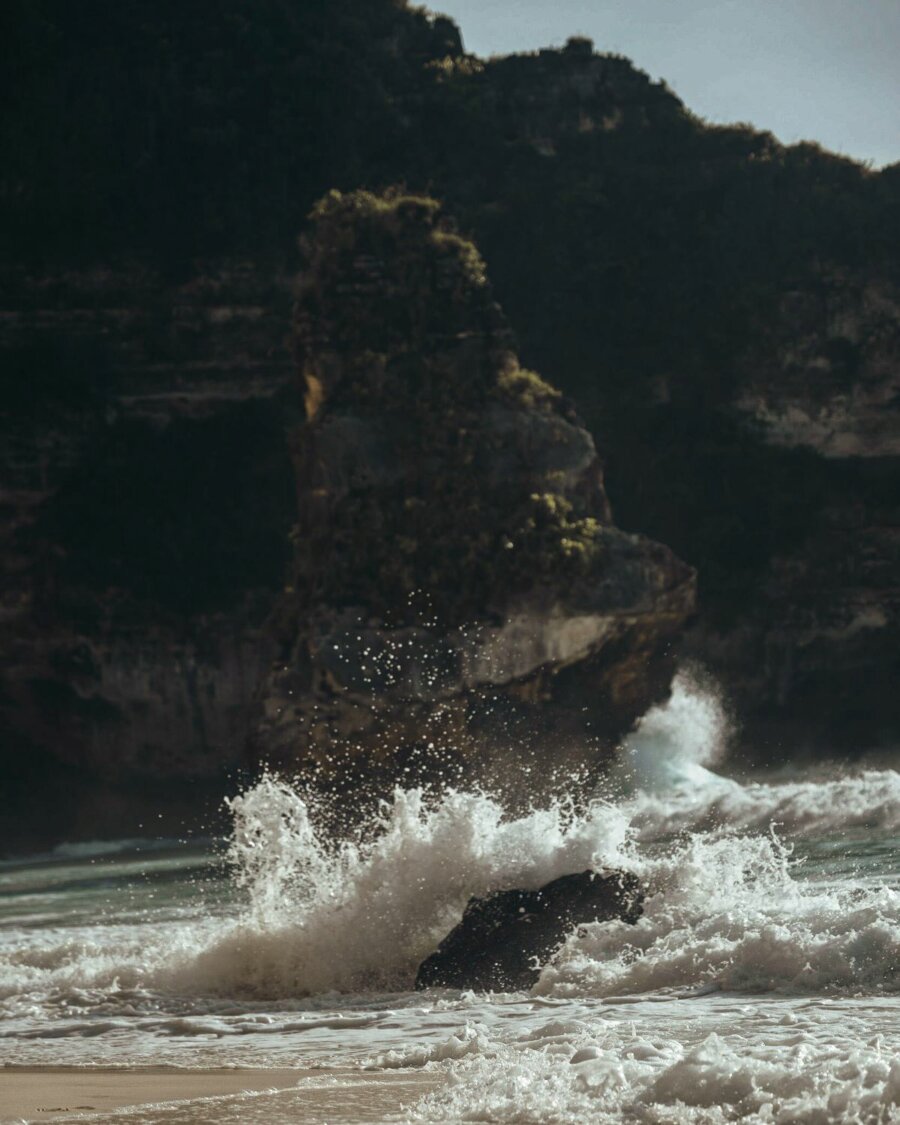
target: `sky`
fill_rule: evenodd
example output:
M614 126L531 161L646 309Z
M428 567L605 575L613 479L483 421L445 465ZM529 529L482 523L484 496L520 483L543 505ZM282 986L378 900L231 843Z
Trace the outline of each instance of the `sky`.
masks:
M900 160L900 0L430 0L429 7L450 15L461 28L466 49L482 57L563 44L571 34L591 36L598 51L625 54L654 79L663 78L690 110L715 123L749 122L788 143L812 139L830 149L879 166Z

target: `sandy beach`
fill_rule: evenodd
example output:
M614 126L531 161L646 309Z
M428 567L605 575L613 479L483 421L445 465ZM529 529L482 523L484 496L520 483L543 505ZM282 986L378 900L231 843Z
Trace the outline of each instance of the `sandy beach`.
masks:
M381 1121L439 1084L439 1076L412 1072L363 1072L353 1069L210 1069L182 1070L164 1067L133 1068L9 1067L0 1070L0 1124L72 1119L84 1115L104 1114L128 1107L157 1105L160 1121L167 1118L167 1110L183 1121L184 1103L196 1099L225 1098L250 1093L290 1091L305 1123ZM196 1121L215 1119L210 1103L197 1103Z

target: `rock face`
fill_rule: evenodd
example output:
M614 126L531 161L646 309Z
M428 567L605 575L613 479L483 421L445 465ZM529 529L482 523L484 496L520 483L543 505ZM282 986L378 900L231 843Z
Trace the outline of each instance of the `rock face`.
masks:
M737 407L763 429L770 443L789 448L806 447L826 459L867 458L895 458L900 454L900 288L887 277L832 269L822 273L813 284L784 293L766 330L743 358Z
M526 989L535 985L545 964L577 925L618 920L634 925L642 913L643 891L635 875L622 871L601 874L589 870L556 879L536 891L506 890L487 897L470 899L460 923L443 940L436 951L421 964L414 984L417 989L440 987L487 990Z
M757 462L772 474L773 505L795 493L793 526L780 535L757 583L743 597L739 617L721 624L709 617L691 637L690 649L722 677L747 728L747 740L757 753L818 752L821 746L851 752L893 744L900 729L900 703L894 690L900 639L900 288L888 276L830 269L781 295L775 312L741 359L733 410L742 428L761 433L768 453Z
M575 400L604 457L605 483L619 525L665 543L700 572L699 612L690 648L724 683L752 750L763 733L776 753L796 745L798 731L819 752L895 742L900 731L897 504L900 488L896 412L900 166L874 171L809 145L786 146L748 127L707 126L635 66L577 39L562 49L484 61L465 54L453 23L393 0L316 3L252 0L173 6L164 17L98 0L98 19L85 22L76 4L6 21L19 82L0 108L6 144L0 228L5 251L0 281L0 740L3 829L28 828L55 784L62 833L87 794L100 792L84 832L130 831L140 793L220 787L255 724L256 697L275 657L283 657L266 692L272 746L308 680L287 604L271 650L262 627L283 587L298 500L284 438L300 411L288 338L295 240L315 199L331 187L402 183L436 192L481 246L525 364L545 371ZM605 738L667 681L655 615L614 612L620 634L572 665L559 665L597 631L594 608L548 601L536 591L481 618L486 656L460 644L450 624L425 638L453 666L440 682L464 685L440 701L447 730L490 724L481 702L525 740ZM494 492L525 463L560 480L567 500L594 474L592 441L561 404L527 411L500 396L484 404L474 427L492 447L478 462ZM380 488L401 487L409 461L380 412L330 401L294 452L299 464L316 443L331 474L364 491L374 464ZM528 625L557 674L518 677L506 653L517 620ZM325 683L312 726L370 724L370 695L337 688L346 703L337 709ZM405 707L412 724L436 706L418 691ZM320 636L356 627L350 605L345 622L324 621ZM604 716L582 712L585 691L604 701ZM360 263L359 298L379 286ZM502 663L500 694L481 666ZM598 488L592 518L610 527ZM611 554L629 542L604 531ZM430 630L423 615L395 626ZM391 562L406 561L407 534ZM315 497L302 491L314 527Z
M418 747L464 756L476 744L481 762L529 716L537 726L550 723L558 742L580 741L585 760L596 759L668 686L671 669L670 643L693 608L694 575L663 546L613 527L593 440L558 392L518 365L507 326L490 293L477 251L442 222L433 200L400 195L330 195L319 208L295 320L297 348L309 418L294 436L300 512L294 591L277 614L285 624L283 658L267 686L259 752L278 767L310 761L342 769L348 758L393 766ZM579 675L584 697L574 719L569 701Z
M275 651L264 627L274 595L283 585L294 496L284 433L293 397L288 351L278 342L286 333L291 283L233 264L176 286L148 270L69 272L51 281L23 270L3 278L0 347L7 384L0 421L0 719L4 800L0 809L0 830L8 841L75 835L130 834L145 812L162 831L177 831L198 812L205 796L217 803L226 776L238 767L255 717L255 693Z

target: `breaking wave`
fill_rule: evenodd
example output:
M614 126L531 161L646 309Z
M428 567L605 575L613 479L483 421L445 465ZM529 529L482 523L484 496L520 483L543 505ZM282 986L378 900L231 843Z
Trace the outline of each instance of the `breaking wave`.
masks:
M900 808L900 776L893 769L781 781L736 781L720 774L727 757L728 722L715 694L680 676L668 704L649 711L627 743L603 791L586 804L568 800L514 814L489 792L397 790L364 832L336 842L315 804L282 780L268 776L234 800L227 878L215 878L215 859L161 851L143 866L126 860L142 841L69 847L36 863L3 867L0 882L17 904L0 921L0 1059L41 1064L52 1041L53 1059L74 1064L271 1065L311 1058L342 1059L342 1077L326 1070L322 1081L352 1084L362 1062L381 1071L418 1068L435 1088L403 1116L411 1121L634 1122L644 1125L828 1125L840 1122L874 1125L900 1120L900 898L896 858ZM639 922L581 925L570 935L529 993L484 996L448 991L410 992L418 963L458 920L469 896L509 887L535 888L558 876L587 868L624 867L637 873L647 892ZM108 916L96 910L105 876L153 869L165 874L160 902L137 886ZM284 1105L260 1095L254 1113L238 1098L228 1119L287 1121L303 1116L286 1091ZM153 1121L187 1120L180 1110L156 1108Z
M620 866L636 871L648 890L640 923L580 927L536 984L536 995L609 997L702 988L764 992L895 992L900 986L900 902L894 888L846 879L828 884L807 880L791 857L792 838L859 825L890 831L900 824L900 775L890 769L826 781L739 784L710 770L721 758L727 726L718 701L681 676L668 704L649 712L626 747L615 801L599 797L583 809L565 800L513 817L490 794L452 791L430 798L419 790L397 790L366 837L335 843L319 828L308 800L284 782L269 776L233 801L234 830L229 859L245 901L239 913L131 926L110 924L77 938L65 930L41 932L24 950L0 943L0 997L27 1003L42 995L78 993L101 1005L140 989L171 996L287 999L325 993L410 989L418 963L459 918L469 896L509 887L535 888L565 872Z
M716 773L710 767L725 759L729 725L721 700L710 688L701 688L689 675L681 674L675 678L670 701L650 710L624 745L622 757L611 778L610 793L618 799L633 828L645 839L678 833L716 830L768 832L773 826L788 837L821 835L854 828L887 832L900 830L900 773L894 770L864 770L854 775L815 776L797 780L739 782Z

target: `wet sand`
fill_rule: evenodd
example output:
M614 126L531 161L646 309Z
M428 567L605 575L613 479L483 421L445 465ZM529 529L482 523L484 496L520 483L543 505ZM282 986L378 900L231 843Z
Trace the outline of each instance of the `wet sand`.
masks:
M166 1109L159 1103L183 1103L194 1099L234 1096L247 1092L289 1091L305 1123L341 1121L347 1123L383 1120L441 1083L439 1076L418 1072L369 1072L346 1068L326 1069L210 1069L184 1070L162 1067L116 1068L12 1067L0 1069L0 1123L74 1119L82 1115L106 1114L127 1107L159 1105L159 1120L165 1121ZM197 1103L197 1120L210 1120L211 1105Z

